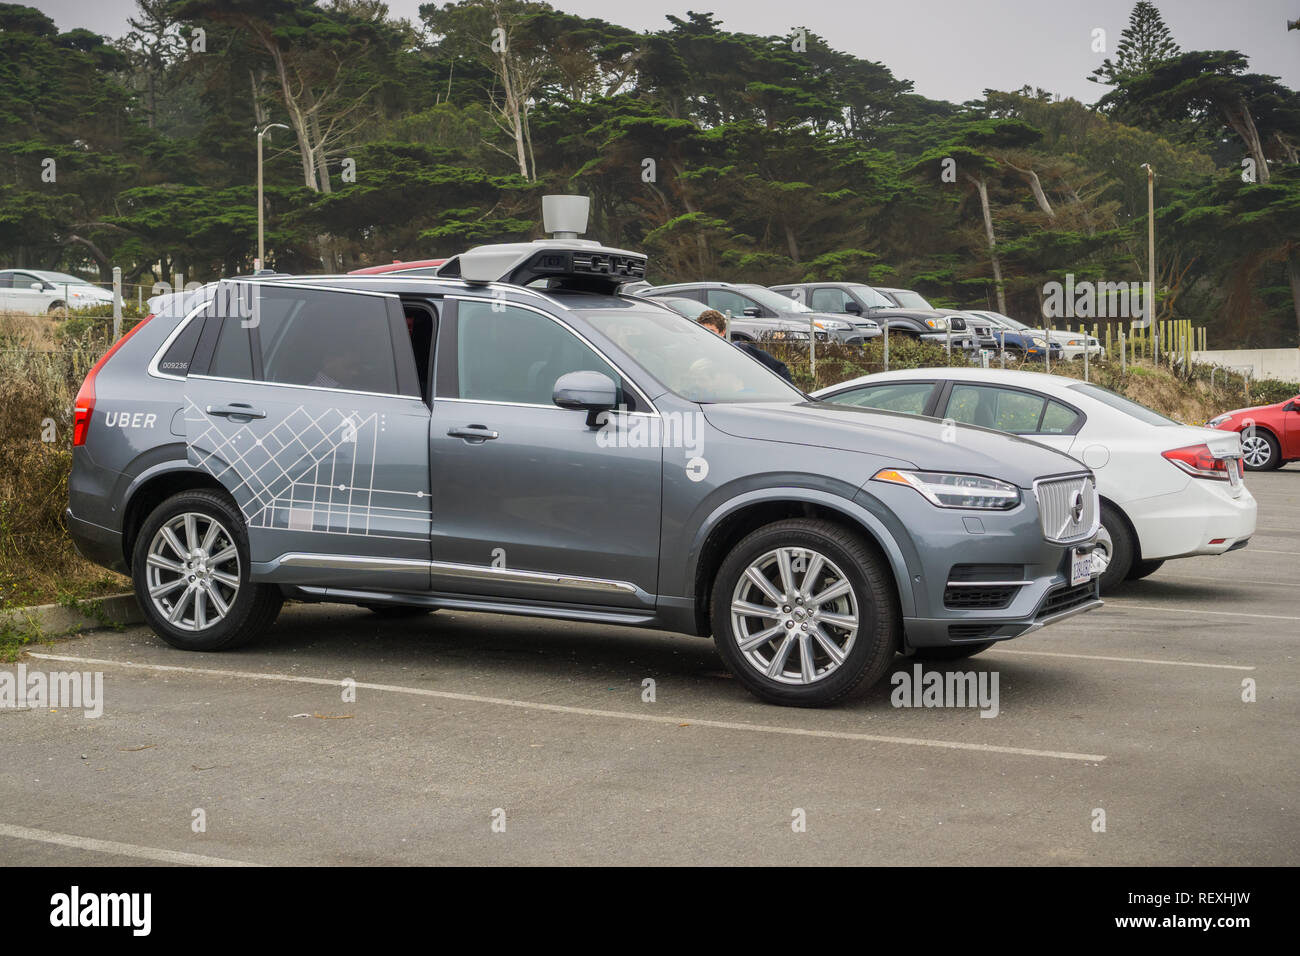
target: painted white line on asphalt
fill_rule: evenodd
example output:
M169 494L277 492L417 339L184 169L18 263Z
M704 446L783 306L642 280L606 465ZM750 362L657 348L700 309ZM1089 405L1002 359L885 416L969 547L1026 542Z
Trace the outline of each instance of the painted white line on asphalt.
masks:
M251 863L124 843L94 839L75 835L0 823L0 837L10 837L72 848L173 864L197 866L259 867L262 864Z
M1059 652L1035 651L995 647L984 653L995 653L1035 656L1043 656L1113 662L1127 662L1145 664L1182 666L1250 671L1255 670L1254 666L1237 665L1181 661L1165 659L1149 659L1113 656L1090 655Z
M1239 612L1227 612L1157 605L1147 605L1133 604L1108 598L1105 606L1125 609L1142 610L1191 614L1288 621L1300 621L1300 617L1294 616L1258 614Z
M1300 552L1294 551L1273 550L1258 548L1247 548L1240 551L1241 554L1254 553L1300 556Z
M1103 755L1022 748L976 743L778 726L596 709L411 687L356 681L356 688L556 713L665 724L784 735L1008 754L1101 763L1107 757ZM341 686L341 680L274 673L247 672L128 662L114 660L31 653L31 658L88 665L111 666L160 672L169 672L253 680L264 680L337 687Z

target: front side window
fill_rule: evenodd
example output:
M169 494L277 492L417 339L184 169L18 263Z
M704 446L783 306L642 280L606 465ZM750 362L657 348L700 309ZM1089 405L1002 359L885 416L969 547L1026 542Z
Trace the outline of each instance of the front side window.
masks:
M830 396L826 400L833 403L886 410L918 415L924 414L935 386L935 382L902 382L871 385Z
M439 379L439 396L470 400L551 406L555 383L562 375L577 371L595 371L609 376L623 393L621 375L574 334L545 315L513 306L461 299L457 307L456 330L456 372L454 384Z
M725 314L729 311L733 317L742 316L746 308L755 308L754 302L730 290L722 289L709 289L707 293L707 303L709 308L716 310Z
M842 313L847 311L846 305L850 298L843 290L832 288L820 288L815 290L810 298L810 306L815 311L834 313Z

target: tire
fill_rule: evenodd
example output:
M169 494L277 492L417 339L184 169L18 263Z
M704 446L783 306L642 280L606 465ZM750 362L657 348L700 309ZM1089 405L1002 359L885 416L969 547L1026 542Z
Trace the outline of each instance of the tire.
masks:
M1117 508L1103 502L1094 563L1103 562L1099 583L1100 593L1104 594L1117 588L1126 578L1137 557L1135 539L1125 519Z
M1025 362L1025 352L1021 349L1014 347L1007 347L1005 350L1008 360L1020 363Z
M958 645L923 647L915 649L913 657L920 660L956 660L972 657L988 649L998 642L994 641Z
M1242 432L1242 444L1245 466L1250 471L1268 471L1277 469L1282 464L1279 443L1271 433L1257 428L1252 435Z
M396 619L415 617L430 613L435 609L424 607L401 605L364 604L360 606L383 618Z
M1132 581L1142 579L1147 577L1154 573L1165 563L1164 560L1139 560L1134 562L1127 575L1125 580Z
M143 523L133 549L132 574L136 597L152 630L172 647L193 651L220 651L242 646L257 637L273 623L284 601L278 586L250 584L248 533L242 515L226 497L209 491L195 490L176 494L159 504ZM219 615L215 621L209 616L209 608Z
M883 561L861 535L826 520L794 519L775 522L748 534L726 557L716 575L711 604L714 638L720 655L737 680L760 699L777 705L811 707L829 705L878 682L889 668L901 636L901 617L891 575ZM843 587L844 591L815 606L808 596ZM767 614L732 613L735 602L772 611ZM741 640L770 633L767 640L742 650ZM766 581L766 590L746 573L752 569ZM788 580L783 577L782 566L788 567ZM789 603L775 599L795 596Z
M54 314L67 308L66 304L61 301L56 301L51 303L47 310L47 314Z

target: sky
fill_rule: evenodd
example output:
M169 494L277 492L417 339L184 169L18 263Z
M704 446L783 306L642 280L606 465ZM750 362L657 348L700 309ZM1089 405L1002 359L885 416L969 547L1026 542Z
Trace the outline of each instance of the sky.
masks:
M550 0L556 8L642 30L665 28L667 13L684 17L687 10L709 11L729 29L763 35L784 35L800 25L828 40L832 46L859 57L884 63L899 78L913 80L916 92L931 98L960 102L980 97L985 89L1013 90L1028 85L1092 103L1105 90L1085 78L1118 43L1134 0L862 0L798 0L693 0L658 4L641 0ZM1287 21L1300 19L1300 0L1155 0L1181 49L1235 49L1249 56L1252 71L1279 76L1287 86L1300 90L1300 30L1286 31ZM136 7L133 0L25 0L52 17L62 30L82 27L114 37L126 32L126 21ZM391 15L416 20L421 0L388 0ZM1106 53L1093 52L1093 30L1105 30Z

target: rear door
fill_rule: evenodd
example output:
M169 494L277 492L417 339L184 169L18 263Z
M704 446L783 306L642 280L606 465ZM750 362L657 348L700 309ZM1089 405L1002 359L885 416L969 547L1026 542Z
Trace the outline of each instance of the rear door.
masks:
M440 326L433 420L429 438L433 476L433 586L435 590L543 602L649 609L657 588L662 486L662 449L657 438L660 419L648 403L593 346L550 313L487 299L459 298L449 303ZM618 382L628 415L602 428L587 426L585 413L559 408L551 401L555 381L567 372L598 371Z
M214 475L232 494L247 520L254 574L281 583L368 587L386 590L428 590L430 507L427 444L429 409L420 391L408 329L396 295L271 283L223 283L208 311L187 381L185 419L189 461Z
M962 423L978 425L1025 437L1069 454L1085 418L1079 410L1047 395L1031 390L953 380L947 393L941 417Z

